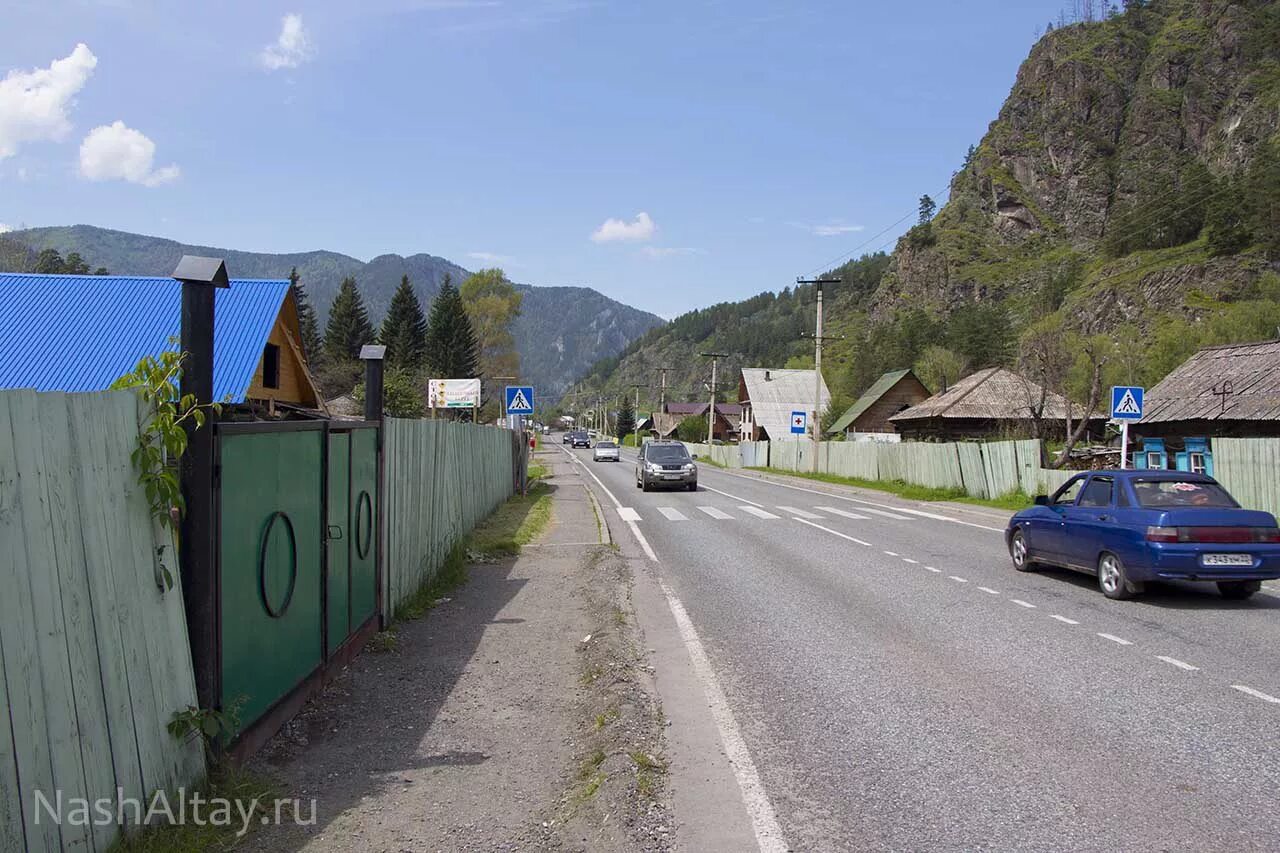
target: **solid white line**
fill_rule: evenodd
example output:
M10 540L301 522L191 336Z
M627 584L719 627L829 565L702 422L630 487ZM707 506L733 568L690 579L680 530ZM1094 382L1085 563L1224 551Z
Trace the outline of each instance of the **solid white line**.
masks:
M1036 605L1030 603L1019 599L1011 599L1012 603L1014 603L1025 608L1029 608L1033 609L1036 608Z
M909 564L918 565L919 561L910 558L902 557L903 561Z
M741 510L762 519L777 519L781 517L755 506L744 505L737 507Z
M848 511L837 508L826 506L819 506L814 509L827 513L837 515L854 520L869 520L869 516Z
M659 581L665 595L683 641L690 656L695 673L702 683L712 715L716 722L728 758L732 766L742 793L744 805L751 819L758 846L762 853L784 853L789 850L772 805L765 791L751 756L695 628L683 606L665 582Z
M616 511L622 520L627 521L640 521L641 519L640 515L634 508L628 507L619 507Z
M707 506L699 506L697 509L714 519L724 520L733 518L734 517L715 507Z
M796 517L803 518L820 520L824 517L795 507L778 505L777 509L790 513Z
M851 541L864 546L871 547L871 543L865 541L839 532L807 520L799 518L794 519L794 520L844 539Z
M969 583L968 579L959 576L951 575L948 578L961 583Z
M572 452L565 450L570 459L577 464L592 477L605 493L614 503L616 509L622 509L622 504L618 499L589 467L579 459ZM659 562L656 554L639 528L636 522L632 520L626 520L627 525L638 542L646 555L652 562Z
M1076 620L1073 620L1063 616L1055 614L1051 614L1050 618L1061 622L1065 624L1072 625L1077 625L1080 623Z
M1280 698L1274 697L1251 688L1244 685L1232 685L1233 688L1237 690L1270 703L1280 704Z
M746 504L758 507L762 507L764 505L720 490L700 482L700 487L707 490Z
M898 553L886 550L882 552L888 556L893 557L897 557L901 556Z
M661 507L656 507L660 513L670 521L687 521L688 519L685 515L678 510L672 507Z
M988 587L983 586L979 586L978 589L986 593L995 595L999 595L999 591Z
M1198 671L1200 668L1175 658L1164 656L1156 656L1158 660L1168 663L1174 666L1187 671Z
M1103 638L1121 645L1132 645L1132 642L1122 638L1110 634L1098 632L1097 636Z

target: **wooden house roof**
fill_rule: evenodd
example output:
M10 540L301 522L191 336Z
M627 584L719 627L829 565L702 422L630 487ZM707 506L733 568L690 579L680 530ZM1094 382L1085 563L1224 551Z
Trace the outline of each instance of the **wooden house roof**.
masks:
M947 390L931 397L919 404L889 417L890 422L899 423L933 418L985 420L1031 420L1033 409L1041 399L1042 387L1029 379L1006 369L997 367L978 371L960 380ZM1069 405L1073 415L1079 416L1080 406L1051 391L1044 391L1045 403L1042 418L1065 419Z
M885 372L858 399L826 432L830 434L842 433L877 401L900 381L913 373L910 369Z
M1280 420L1280 339L1263 342L1217 346L1201 349L1145 394L1143 424L1194 420Z

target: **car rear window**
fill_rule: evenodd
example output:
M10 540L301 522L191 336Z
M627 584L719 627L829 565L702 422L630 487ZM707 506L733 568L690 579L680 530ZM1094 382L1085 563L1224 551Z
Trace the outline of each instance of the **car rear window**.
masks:
M646 459L657 462L679 462L688 461L690 457L683 445L649 445L646 450Z
M616 443L609 441L602 441L597 443L597 448L602 448L606 449L613 448L617 447Z
M1238 506L1228 493L1218 484L1198 481L1173 479L1145 480L1140 479L1133 482L1133 487L1139 504L1144 507L1156 508L1171 507L1200 507L1233 508Z

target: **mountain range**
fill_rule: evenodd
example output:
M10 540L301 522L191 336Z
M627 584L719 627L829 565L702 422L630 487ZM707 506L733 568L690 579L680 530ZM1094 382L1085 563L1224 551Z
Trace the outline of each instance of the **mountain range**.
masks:
M184 253L224 258L233 278L285 278L295 266L323 329L328 310L344 277L355 277L372 322L379 324L403 275L408 275L425 312L447 274L459 285L471 272L446 259L427 254L377 256L367 262L333 251L270 254L185 244L166 239L84 225L24 229L0 235L0 268L27 269L41 249L56 249L64 256L77 251L92 268L104 267L114 274L170 275ZM592 364L617 353L638 336L664 322L660 317L617 302L588 287L518 285L524 297L513 331L521 363L521 379L536 386L540 393L555 397Z

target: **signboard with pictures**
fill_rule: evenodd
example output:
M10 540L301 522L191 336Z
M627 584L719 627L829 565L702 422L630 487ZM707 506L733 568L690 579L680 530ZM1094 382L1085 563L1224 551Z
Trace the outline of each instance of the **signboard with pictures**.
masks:
M428 383L428 399L431 408L471 408L480 406L481 381L478 377L470 379L430 379Z

